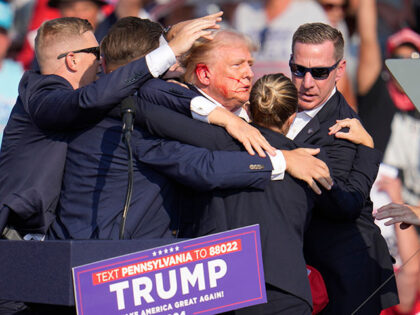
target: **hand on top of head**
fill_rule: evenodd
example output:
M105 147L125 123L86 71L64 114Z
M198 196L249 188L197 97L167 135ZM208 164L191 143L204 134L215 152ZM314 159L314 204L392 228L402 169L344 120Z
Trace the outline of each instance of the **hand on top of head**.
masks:
M174 25L168 33L167 37L170 46L177 57L188 51L196 40L201 37L206 38L204 39L212 40L214 36L212 30L220 29L220 25L216 24L222 20L221 16L224 15L222 11L214 14L191 20L184 21Z

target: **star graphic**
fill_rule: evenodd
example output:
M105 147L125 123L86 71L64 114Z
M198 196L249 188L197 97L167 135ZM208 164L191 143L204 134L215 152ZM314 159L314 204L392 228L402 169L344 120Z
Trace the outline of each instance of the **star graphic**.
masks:
M157 254L155 250L152 254L154 255L152 256L157 256L155 255Z
M171 247L169 251L170 251L171 253L175 250Z
M176 245L175 250L178 251L179 249L178 245L177 247Z
M159 255L162 255L162 250L160 250L158 251Z
M164 251L165 255L166 254L168 253L168 249L165 248Z

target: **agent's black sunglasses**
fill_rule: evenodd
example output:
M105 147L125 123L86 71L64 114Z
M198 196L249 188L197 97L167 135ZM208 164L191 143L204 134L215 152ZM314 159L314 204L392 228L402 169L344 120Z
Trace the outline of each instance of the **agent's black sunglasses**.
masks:
M293 75L297 76L298 77L304 77L307 72L311 74L314 79L319 80L323 80L328 78L331 71L333 71L338 65L341 60L341 59L336 62L333 66L329 67L317 67L309 68L296 64L292 62L292 59L290 59L289 64L290 69Z
M60 54L57 58L58 59L60 59L66 56L70 53L91 53L95 55L97 60L100 60L100 50L99 46L94 47L86 48L82 49L73 51L71 51L64 53Z

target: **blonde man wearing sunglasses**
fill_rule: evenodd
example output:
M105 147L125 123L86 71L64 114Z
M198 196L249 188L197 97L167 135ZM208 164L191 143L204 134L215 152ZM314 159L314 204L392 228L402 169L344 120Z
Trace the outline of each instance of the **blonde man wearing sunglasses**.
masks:
M369 297L393 272L391 260L387 246L372 218L372 203L366 199L364 208L359 209L360 213L355 221L344 224L314 215L305 239L305 251L307 263L317 268L323 276L326 284L330 302L322 314L349 314L353 312L366 301L357 314L378 314L383 309L398 303L395 281L390 281L376 294L370 300ZM340 31L320 22L301 25L294 34L290 62L292 80L298 90L299 112L288 133L288 137L297 141L323 147L330 160L329 166L335 183L343 183L352 169L357 152L361 147L348 141L350 133L331 134L330 128L338 120L346 120L339 123L340 127L349 127L347 118L358 118L357 114L351 109L342 95L336 88L336 84L345 74L346 62L343 58L344 41Z
M35 49L41 72L27 71L20 82L18 99L5 129L0 155L0 236L5 224L11 225L23 236L42 238L55 215L55 210L59 196L67 148L67 138L70 132L82 128L99 120L126 97L133 93L147 80L162 74L176 62L176 58L189 49L197 38L210 35L209 29L216 28L222 12L197 20L193 23L184 22L174 29L171 40L148 54L115 71L96 80L101 64L98 43L94 35L92 25L86 20L73 17L60 18L45 22L38 31L35 41Z

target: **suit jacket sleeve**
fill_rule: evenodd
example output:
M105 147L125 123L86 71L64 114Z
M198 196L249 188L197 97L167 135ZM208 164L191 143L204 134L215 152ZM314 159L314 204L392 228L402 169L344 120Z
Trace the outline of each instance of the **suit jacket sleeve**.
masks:
M206 149L192 146L173 141L151 137L144 137L141 139L134 137L135 141L133 150L139 161L149 165L157 171L181 183L198 190L210 190L218 188L235 188L250 187L259 189L263 189L270 180L272 168L271 162L269 158L262 158L258 156L252 156L245 152L231 151L210 151Z
M138 94L141 99L153 104L159 104L190 117L191 115L190 105L192 98L202 95L197 92L184 87L174 83L169 82L159 79L153 79L144 84L140 90L139 90Z
M136 116L136 123L147 130L152 134L159 137L176 140L191 145L203 147L212 150L218 150L237 151L242 149L241 144L235 140L228 134L224 128L208 124L194 120L186 116L168 109L163 106L155 105L141 99L138 103L138 113Z
M342 220L355 220L360 214L365 202L369 197L371 187L375 181L382 155L378 150L369 148L360 144L357 149L352 168L345 181L336 181L330 191L323 190L322 194L316 197L316 204L323 215L327 216L331 219ZM321 158L328 164L328 158L322 156Z
M36 125L41 129L60 130L78 128L86 126L86 124L98 121L98 113L103 115L126 97L134 93L144 82L152 77L146 63L145 58L141 58L109 74L104 75L94 82L78 89L74 90L68 81L61 77L54 75L49 75L39 82L37 82L36 92L31 94L27 103L27 111Z

